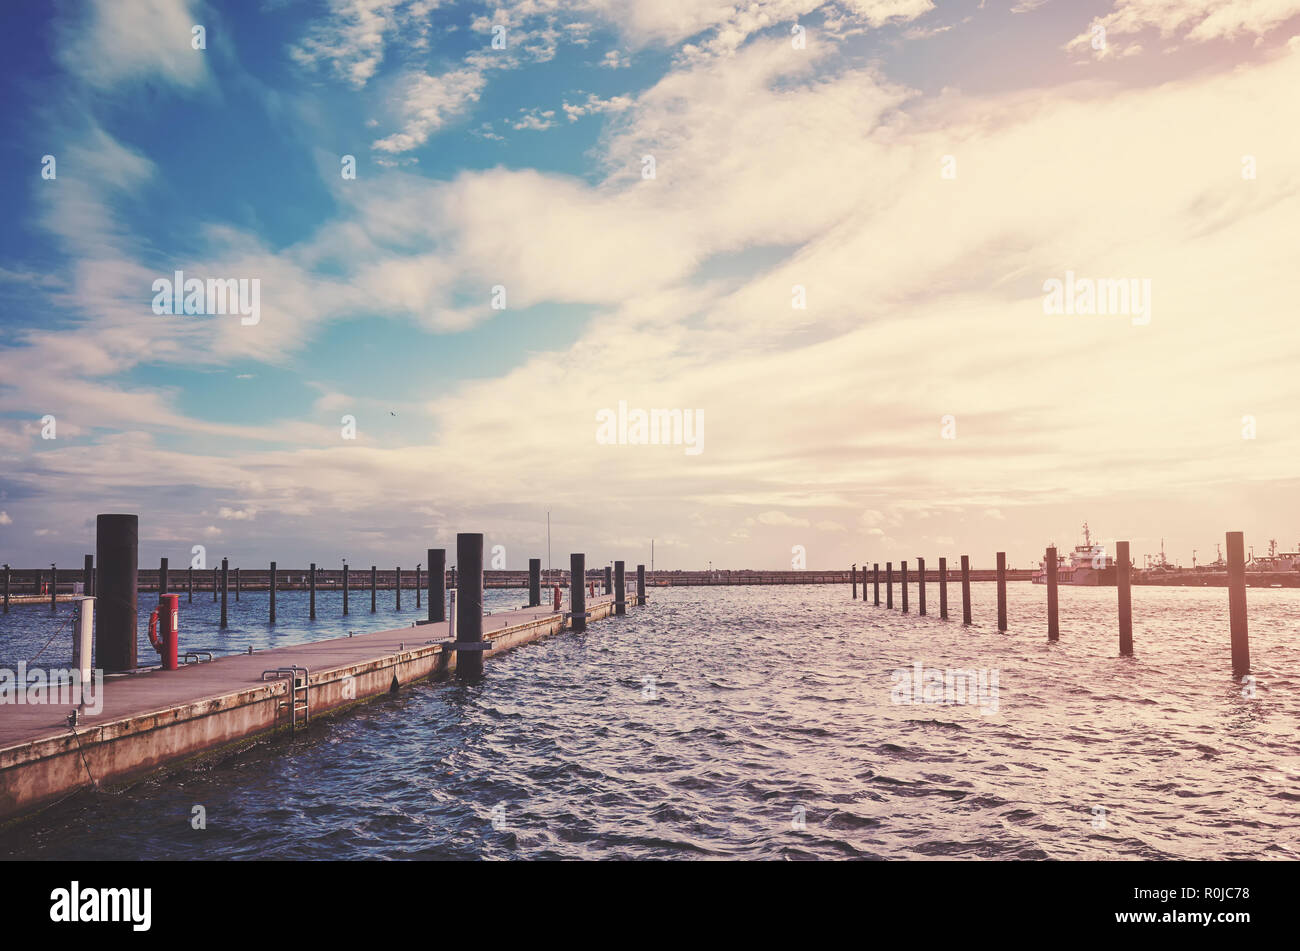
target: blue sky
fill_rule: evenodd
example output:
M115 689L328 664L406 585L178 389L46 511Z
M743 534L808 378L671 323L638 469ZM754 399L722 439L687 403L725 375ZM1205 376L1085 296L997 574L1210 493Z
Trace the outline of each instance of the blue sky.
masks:
M0 213L0 558L16 564L78 561L100 510L142 513L142 558L184 560L194 545L250 562L329 560L318 549L346 544L357 561L404 562L466 530L485 531L517 568L543 544L550 509L558 551L643 561L653 536L660 567L784 567L798 544L815 567L1005 547L1024 565L1049 541L1068 546L1086 517L1104 537L1209 550L1225 529L1296 535L1291 467L1296 445L1285 243L1294 245L1296 132L1276 119L1293 106L1298 3L1015 0L777 0L753 4L619 0L463 4L430 0L93 0L6 6L0 40ZM1152 280L1160 314L1150 323L1045 319L1042 283L1065 272ZM598 443L595 414L618 403L703 412L707 450ZM180 270L190 277L259 281L260 317L155 315L152 282ZM1251 314L1250 338L1220 315ZM938 437L944 415L958 420L958 439ZM1260 160L1257 178L1239 174L1246 155Z

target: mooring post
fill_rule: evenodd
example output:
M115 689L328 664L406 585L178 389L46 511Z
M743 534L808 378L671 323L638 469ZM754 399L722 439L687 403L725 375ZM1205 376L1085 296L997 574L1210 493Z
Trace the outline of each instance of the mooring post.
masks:
M377 609L377 566L372 565L370 575L371 610L373 614Z
M1240 532L1227 532L1226 537L1231 648L1234 677L1241 678L1250 672L1250 660L1247 618L1244 534Z
M528 606L539 606L541 602L540 586L541 580L541 558L529 558L529 576L528 583L529 587Z
M11 569L7 562L3 567L3 613L9 613L10 599Z
M188 597L188 602L192 603L193 599L194 583L194 578L193 574L194 570L192 564L187 571Z
M963 607L963 626L971 626L972 620L970 581L970 563L968 555L961 555L961 580Z
M892 562L887 562L886 567L886 606L889 610L893 608L893 590L892 586L893 580L893 569Z
M269 578L269 624L276 624L276 602L277 580L277 563L273 561L270 563Z
M237 566L233 570L235 582L235 601L238 602L241 600L242 586L242 577L241 568Z
M57 611L57 567L52 563L50 575L50 606L52 611Z
M880 606L880 575L878 563L873 563L873 594L874 606Z
M432 622L441 622L446 620L446 549L427 549L427 557L429 565L428 584L428 620Z
M349 566L344 562L342 572L343 595L342 610L342 615L349 615Z
M645 565L640 563L637 567L637 605L642 607L646 603L645 582Z
M157 589L160 601L162 596L168 592L168 560L165 556L160 559L160 566Z
M909 601L907 561L900 561L900 570L901 576L900 580L901 600L901 613L909 613Z
M625 566L625 561L615 561L614 568L614 581L615 615L626 615Z
M851 573L852 599L857 600L857 584L856 563L851 565ZM865 591L865 582L864 584L864 593Z
M570 557L571 565L571 592L570 596L571 618L571 627L574 632L579 633L586 630L586 608L585 604L586 592L585 565L585 553L572 553Z
M422 563L417 563L414 588L416 596L416 609L419 610L421 606L422 590Z
M1047 547L1045 554L1047 590L1048 641L1059 641L1058 610L1058 576L1057 551L1055 547ZM1121 594L1121 618L1124 612L1123 597ZM1119 543L1126 547L1128 543ZM1121 619L1121 629L1124 623Z
M219 626L223 629L227 627L227 619L229 570L228 559L223 557L220 572L220 621Z
M608 565L604 567L604 594L609 595L612 591L612 568Z
M214 567L212 571L212 599L214 603L217 602L220 585L219 580L219 568Z
M460 574L456 606L456 643L477 643L483 641L483 553L484 535L480 533L457 533L457 564ZM483 650L458 650L456 659L458 679L469 680L481 677L483 669Z
M921 617L926 615L925 578L925 562L924 558L918 557L917 561L918 583L918 613Z
M1005 552L997 552L996 557L997 612L998 620L998 630L1004 632L1007 628L1006 590L1006 557Z
M1128 541L1116 542L1116 567L1120 645L1119 644L1120 656L1133 656L1133 650L1131 595L1130 546Z
M316 563L311 563L309 574L309 619L314 620L316 617L316 579L317 567Z
M96 520L97 601L99 610L97 622L97 661L106 672L121 672L134 670L137 665L138 522L138 516L122 514L100 514Z
M939 560L939 587L940 609L940 620L948 620L947 581L947 571L946 558L942 556Z
M84 555L83 578L83 594L89 597L94 595L94 556L90 554Z
M398 565L395 569L395 610L400 612L401 608L401 569Z

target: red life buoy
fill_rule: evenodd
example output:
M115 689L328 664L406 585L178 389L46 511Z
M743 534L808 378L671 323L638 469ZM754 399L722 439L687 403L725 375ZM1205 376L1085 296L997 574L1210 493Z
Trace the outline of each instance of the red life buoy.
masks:
M150 616L148 630L148 636L151 643L155 650L161 655L162 653L162 646L157 634L158 612L156 608Z

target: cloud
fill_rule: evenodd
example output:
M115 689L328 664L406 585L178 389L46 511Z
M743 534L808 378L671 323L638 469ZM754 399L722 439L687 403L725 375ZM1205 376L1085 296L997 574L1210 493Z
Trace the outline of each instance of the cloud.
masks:
M1066 44L1067 50L1089 52L1099 58L1110 53L1115 37L1131 37L1153 29L1165 41L1175 39L1195 43L1246 36L1261 37L1300 14L1300 0L1183 0L1174 4L1167 0L1117 0L1111 12L1093 20L1089 29ZM1103 50L1092 49L1093 35L1098 26L1104 30L1107 43ZM1126 48L1121 44L1114 44L1121 51Z
M65 68L92 86L107 87L123 81L159 78L181 87L196 87L207 79L207 50L192 49L192 26L203 24L189 0L88 0L85 17L76 22L63 24L60 58Z
M0 525L11 525L13 520L6 511L0 510Z

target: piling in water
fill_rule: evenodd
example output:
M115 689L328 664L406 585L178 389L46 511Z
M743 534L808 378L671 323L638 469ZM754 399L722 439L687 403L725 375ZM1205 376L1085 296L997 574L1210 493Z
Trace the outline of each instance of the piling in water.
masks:
M395 611L401 611L401 569L398 565L395 570Z
M219 627L223 629L227 627L228 614L227 610L228 604L228 590L229 572L228 559L223 557L220 572L220 620Z
M371 613L375 613L377 609L377 566L372 565L370 572Z
M427 556L429 567L428 586L428 620L432 622L441 622L446 620L446 549L427 549Z
M905 560L900 563L900 571L901 609L902 613L909 613L909 607L908 574L907 563Z
M570 596L571 608L571 627L574 632L584 632L586 628L586 614L585 599L586 595L585 572L585 553L571 553L571 592Z
M874 606L880 606L880 575L878 563L873 563L873 582Z
M645 577L645 565L640 563L637 567L637 606L643 606L646 600Z
M1250 659L1247 620L1244 536L1242 532L1227 532L1226 537L1231 648L1234 677L1241 678L1250 672Z
M316 581L317 567L316 563L311 563L309 573L309 619L315 620L316 616Z
M94 556L90 554L84 555L83 578L83 592L87 597L94 596Z
M604 594L609 595L612 590L612 568L609 566L605 566L604 571Z
M1006 559L1005 552L997 552L996 557L996 574L998 631L1007 631L1006 580Z
M1120 656L1133 656L1131 593L1130 546L1128 540L1116 543L1116 566L1118 599L1119 643Z
M615 561L614 568L614 581L615 615L626 615L625 590L625 561Z
M134 670L137 665L138 520L138 516L123 514L100 514L96 521L96 562L98 566L96 637L96 658L99 666L106 672L121 672Z
M917 561L918 581L918 613L921 617L926 615L925 578L925 563L924 558L918 557Z
M277 563L273 561L270 563L269 584L269 624L276 624L276 601L277 579Z
M529 587L528 606L539 606L541 602L540 588L541 580L541 562L540 558L529 558L529 576L528 583Z
M483 549L484 537L483 533L457 533L457 564L462 575L458 589L456 608L457 618L456 643L476 643L483 640ZM483 675L483 650L459 650L456 659L458 678L462 680L475 680Z
M972 620L970 582L970 564L968 555L961 555L961 579L963 610L963 626L971 626Z
M1057 552L1056 547L1048 547L1045 553L1047 584L1048 640L1056 642L1059 638L1058 613L1058 575Z
M857 600L857 583L856 564L852 564L850 573L852 590L852 599Z
M160 561L158 588L159 599L169 591L168 584L168 559L164 556Z
M342 603L342 615L349 615L349 567L345 562L342 569L343 594Z
M192 565L187 569L188 601L191 604L193 600L194 582L193 573L194 570Z
M52 564L50 575L50 605L52 613L57 611L57 567Z
M938 562L939 566L939 586L940 620L948 620L947 579L947 566L945 557L941 557Z
M233 569L235 582L235 601L238 602L241 600L242 586L242 575L240 566Z
M421 606L422 585L421 572L421 565L417 563L414 588L416 595L416 608L417 612Z
M889 610L893 608L893 590L892 586L893 580L893 571L892 562L887 562L886 567L886 606Z

